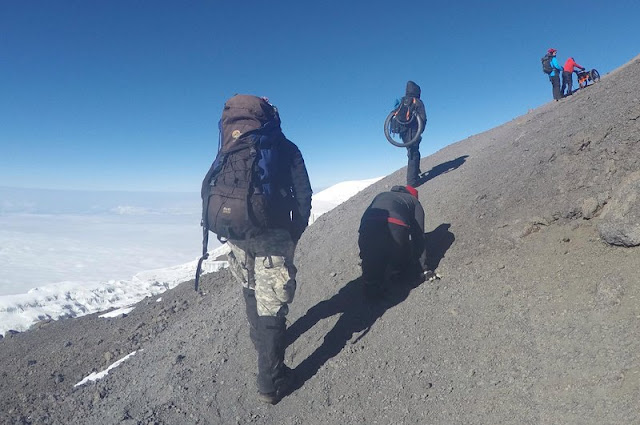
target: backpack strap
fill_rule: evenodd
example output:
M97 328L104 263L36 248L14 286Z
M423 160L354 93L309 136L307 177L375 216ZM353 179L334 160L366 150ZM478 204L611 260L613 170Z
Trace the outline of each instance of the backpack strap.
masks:
M196 271L194 284L194 288L197 293L199 286L199 280L202 268L202 263L209 257L208 250L209 227L208 218L208 209L209 205L210 195L208 195L206 199L203 203L203 211L202 215L201 224L203 231L202 254L198 261ZM227 242L227 240L216 234L218 240L223 244Z
M209 203L210 198L210 194L206 194L206 201L203 200L203 208L202 215L201 224L203 231L202 251L202 255L198 261L196 270L194 286L195 291L197 292L199 288L199 280L201 272L202 266L203 261L209 258L208 251L208 239L209 235L208 222L208 214L207 214ZM203 192L203 197L205 196ZM211 179L215 177L211 177Z
M208 240L209 234L208 211L210 196L210 185L212 180L214 180L222 168L222 166L227 156L219 154L204 179L201 191L201 195L203 199L203 205L201 223L203 231L202 252L202 256L199 258L196 270L194 286L195 291L198 291L199 287L199 280L202 268L202 264L204 260L208 259ZM219 236L218 238L222 243L227 242L221 240Z
M408 107L406 113L406 121L409 121L413 107L415 107L416 99L415 97L412 97L411 107Z
M208 228L205 222L206 218L202 223L203 231L203 253L198 262L196 270L194 286L195 291L197 292L199 288L199 278L201 273L202 265L203 261L207 259L209 255L207 251L208 249ZM208 205L208 200L207 203Z

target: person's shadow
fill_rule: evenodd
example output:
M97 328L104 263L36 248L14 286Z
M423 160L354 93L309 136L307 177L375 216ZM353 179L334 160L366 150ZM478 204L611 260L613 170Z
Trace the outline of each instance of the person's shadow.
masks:
M388 309L397 305L405 300L413 289L418 286L409 282L400 281L388 288L383 297L373 300L365 298L362 283L362 278L360 277L349 282L335 295L331 298L323 301L312 307L300 318L287 329L287 345L291 344L320 321L337 314L342 314L335 325L325 336L322 344L295 368L296 382L290 393L302 387L307 380L314 376L327 361L335 356L346 346L349 341L354 344L365 336L373 325ZM431 270L435 269L455 239L454 235L448 231L450 224L442 224L433 231L425 234L427 238L428 264ZM352 341L353 335L362 332Z
M420 175L416 187L418 187L430 180L443 174L458 168L465 162L469 155L463 155L453 160L445 162L441 164L437 165L430 170L425 172Z
M451 224L447 223L443 223L431 232L425 233L425 243L427 255L427 265L429 270L435 271L448 250L456 239L453 233L449 231Z

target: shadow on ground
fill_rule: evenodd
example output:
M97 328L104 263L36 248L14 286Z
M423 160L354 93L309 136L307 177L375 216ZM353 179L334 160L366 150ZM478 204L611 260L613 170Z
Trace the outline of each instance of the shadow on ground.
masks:
M445 162L434 167L432 169L421 174L417 183L416 187L418 187L432 179L450 171L454 170L461 166L465 162L469 155L463 155L453 160Z
M403 282L388 288L383 297L375 300L370 300L364 297L362 278L360 277L349 282L335 295L329 299L321 302L311 308L300 318L287 329L287 345L291 345L302 335L320 321L340 313L340 317L334 326L325 336L322 344L295 368L296 384L292 391L301 388L307 380L314 376L327 361L335 356L348 344L354 344L364 337L379 318L389 309L404 301L413 289L420 285L413 285L407 282ZM429 252L428 261L431 271L435 269L455 239L454 235L449 230L450 224L442 224L433 231L426 234ZM358 334L354 339L354 334Z
M451 224L447 223L443 223L431 232L425 233L425 241L427 256L427 265L429 270L436 271L437 267L447 251L452 245L455 240L455 237L453 233L449 231Z

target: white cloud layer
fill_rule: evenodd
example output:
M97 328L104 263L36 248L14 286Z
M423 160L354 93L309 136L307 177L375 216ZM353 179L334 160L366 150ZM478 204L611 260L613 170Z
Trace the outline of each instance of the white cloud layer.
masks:
M123 309L101 315L107 320L130 310L131 306L148 296L156 296L180 283L193 278L201 248L202 231L199 225L200 205L191 201L191 195L181 195L111 193L102 196L98 193L57 192L54 197L48 192L14 190L0 187L0 246L0 331L0 336L11 330L22 331L41 320L73 317L115 309ZM312 221L379 179L343 182L313 196ZM215 272L228 264L224 261L213 261L227 252L227 247L210 237L210 260L203 262L203 273Z

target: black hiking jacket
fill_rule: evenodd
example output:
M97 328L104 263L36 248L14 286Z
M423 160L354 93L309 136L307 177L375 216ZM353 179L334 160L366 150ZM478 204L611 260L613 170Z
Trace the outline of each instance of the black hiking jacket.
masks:
M288 229L290 232L295 243L297 242L301 235L307 227L311 209L312 190L303 157L298 147L292 142L285 138L280 143L281 153L285 159L284 163L289 164L280 170L281 172L277 177L277 187L290 193L291 204L287 205L283 205L274 212L274 227Z
M362 232L368 222L373 221L385 220L394 225L405 225L409 230L413 247L413 252L417 259L423 271L427 271L427 262L424 235L424 210L419 200L410 194L404 186L393 186L389 192L383 192L377 195L365 212L362 217L359 231Z

